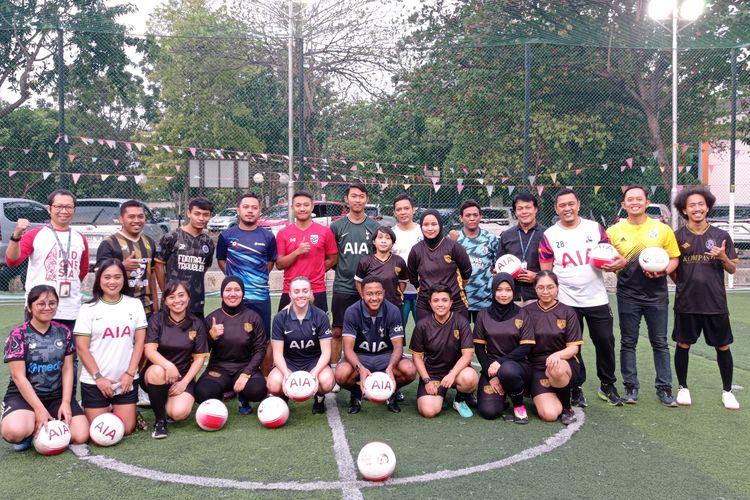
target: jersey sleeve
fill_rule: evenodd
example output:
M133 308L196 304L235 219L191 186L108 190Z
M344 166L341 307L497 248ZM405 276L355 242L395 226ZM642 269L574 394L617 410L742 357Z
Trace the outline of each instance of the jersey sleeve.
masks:
M508 251L506 245L504 236L506 232L510 231L510 229L507 229L501 233L498 239L498 242L496 250L496 255L497 257L502 256L508 253Z
M6 340L4 350L4 360L6 363L12 361L25 361L25 352L26 350L21 326L12 330Z
M473 333L473 343L485 345L487 342L486 336L486 332L483 321L485 313L477 316L474 326Z
M145 341L145 345L151 346L155 348L158 348L160 340L160 336L163 323L162 321L163 315L158 313L151 317L151 321L149 323L147 328Z
M736 261L738 257L737 254L734 243L729 233L726 233L724 240L721 242L725 242L725 250L727 257L731 260Z
M101 242L97 250L95 268L98 268L104 260L113 259L123 260L122 252L118 246L115 248L113 237L108 237Z
M400 256L394 254L392 258L396 259L394 263L399 270L397 274L397 277L400 282L408 283L409 279L409 275L406 263Z
M324 235L326 233L325 242L325 256L332 255L338 253L338 247L334 236L330 228L325 227Z
M39 226L23 234L19 243L19 249L20 253L18 258L13 260L6 258L6 264L10 267L14 267L21 264L30 256L33 251L33 244L36 236L45 226Z
M424 339L424 334L422 325L419 322L415 327L412 333L410 342L409 349L414 356L424 357L425 350Z
M386 310L388 325L389 337L392 339L405 337L404 329L400 312L398 308L387 308Z
M581 346L583 343L582 336L582 332L578 318L574 309L568 307L566 313L566 329L565 333L567 346L574 346L572 345Z
M163 264L167 264L166 263L173 252L177 236L177 232L173 231L172 233L167 234L162 237L157 248L155 257L155 261Z
M352 337L356 338L357 334L357 317L359 313L358 307L348 307L345 312L342 330L342 336ZM357 306L357 303L354 304Z
M319 340L330 340L333 336L328 316L325 312L321 311L319 312L322 314L316 315L316 328L319 332L318 336Z
M215 245L213 241L210 237L206 238L209 251L206 260L205 269L206 269L210 268L213 263L213 259L214 255Z
M271 341L284 341L283 326L284 316L289 312L286 310L282 310L274 316L272 324Z
M674 233L672 229L665 225L665 235L664 240L663 247L667 252L670 258L679 257L681 253Z
M267 244L266 248L267 250L267 262L275 262L278 256L277 249L277 244L276 240L270 232L267 239Z
M490 237L488 247L488 258L493 265L501 254L498 255L499 239L495 234L489 233Z
M540 239L539 248L539 263L551 263L555 260L554 256L554 252L548 238L546 234Z
M521 324L519 329L520 335L519 345L533 345L536 343L535 340L534 329L531 321L527 312L521 309L520 314L517 316L516 321L520 320Z
M465 352L474 352L474 346L473 337L470 326L468 321L462 321L459 325L459 333L460 345L462 353Z
M148 322L145 311L143 305L141 301L137 299L134 299L131 301L132 305L132 309L134 313L135 329L140 329L147 328Z
M260 371L260 367L265 357L267 346L267 338L263 322L258 314L252 314L252 322L253 327L251 343L253 353L249 362L241 372L247 375L251 375L256 372Z
M610 239L607 232L600 223L599 225L598 223L599 237L599 243L610 243Z
M219 261L227 261L227 243L225 238L225 234L226 230L221 232L217 240L216 249L216 259Z
M472 266L471 261L465 249L461 245L457 243L453 245L454 248L452 253L456 263L458 267L459 272L463 280L465 281L469 279L472 273Z
M83 243L83 252L81 256L80 266L79 273L79 278L82 282L88 273L90 262L88 241L84 235L79 233Z
M360 282L367 276L368 266L370 259L369 255L362 258L358 263L354 278L356 281Z
M209 353L208 335L206 327L204 322L199 319L193 323L196 328L196 336L194 342L192 355L194 358L198 357L203 358L208 357Z
M87 304L82 306L79 312L79 314L76 320L73 331L74 335L91 336L92 332L92 322L93 316L92 307Z
M64 325L60 325L65 333L65 356L72 355L76 352L75 346L75 342L71 331L68 327Z
M418 269L420 261L418 254L420 246L420 243L413 246L408 256L408 263L407 267L410 281L413 286L418 289L419 287L419 276Z

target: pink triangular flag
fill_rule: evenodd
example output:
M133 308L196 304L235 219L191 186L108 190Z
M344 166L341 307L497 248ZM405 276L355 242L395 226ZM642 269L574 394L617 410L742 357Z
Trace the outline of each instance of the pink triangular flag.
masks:
M115 149L116 147L116 141L112 140L107 140L106 143L111 149Z
M80 178L81 174L79 173L72 173L71 176L74 184L78 184L77 183Z
M468 169L466 167L462 167L463 172L466 174L468 174Z
M189 150L192 156L194 157L196 156L197 148L193 147L190 147Z
M114 165L117 166L119 165L120 161L121 160L113 160Z
M689 145L687 144L685 144L681 146L681 151L683 154L689 149Z
M127 151L132 151L132 143L128 142L123 143L125 144Z
M328 181L321 181L320 184L321 188L325 188L329 183Z
M626 165L622 165L621 167L620 165L620 171L623 172L627 167Z
M537 186L538 195L541 196L545 188L543 185L537 185L536 188Z
M76 156L77 155L72 154L68 154L67 156L70 162L73 162L75 160Z
M575 172L576 175L579 175L582 171L582 169L576 169Z
M342 174L340 174L342 179L342 180L346 181L347 180L347 176Z
M379 183L381 192L383 192L389 185L389 183L387 182Z
M677 184L679 185L676 186L678 192L680 192L684 189L684 185Z
M105 144L105 140L100 138L98 138L97 141L100 145L104 145Z
M641 166L640 168L642 173L644 173L646 169L646 166Z
M350 169L352 171L357 171L357 167L356 165L352 165Z
M678 172L681 173L682 173L685 167L683 166L678 166Z
M625 192L628 188L630 186L624 185L621 186L621 190L624 194Z
M61 136L58 136L54 142L54 144L58 144L61 139Z
M17 173L17 171L11 170L8 171L8 176L11 177Z
M175 165L175 168L177 172L180 172L181 168L181 165Z
M28 154L30 151L30 149L26 148L22 150L25 152L23 153Z
M632 168L633 164L633 157L626 159L626 163L628 167L628 168Z
M461 193L464 188L464 185L462 184L457 184L457 188L458 194L462 194Z
M508 181L509 179L509 177L501 177L501 183L504 183Z
M171 176L166 176L163 178L167 181L170 181L175 177Z

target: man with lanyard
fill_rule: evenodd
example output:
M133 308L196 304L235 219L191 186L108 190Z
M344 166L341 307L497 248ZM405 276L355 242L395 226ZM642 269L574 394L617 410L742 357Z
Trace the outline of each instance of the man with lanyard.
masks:
M367 276L362 281L362 299L353 304L346 310L343 328L344 361L338 364L335 373L337 384L351 391L348 414L358 414L361 408L362 385L372 371L381 371L386 373L394 380L397 387L401 387L410 383L416 378L416 369L411 361L403 356L404 331L398 307L385 300L385 291L382 280L375 276ZM393 396L387 400L387 409L395 414L401 411L394 392Z
M348 185L344 199L350 210L346 216L335 221L329 226L334 236L339 251L333 287L333 294L331 303L333 336L331 356L331 364L334 369L341 356L342 341L341 336L345 313L348 307L360 300L360 296L356 288L354 279L357 267L363 256L373 253L372 237L379 227L379 223L368 217L364 209L368 199L367 189L361 184L354 184Z
M214 248L214 244L210 237L203 231L214 210L214 204L207 199L200 197L195 197L188 202L187 223L173 232L162 237L155 258L155 272L157 281L161 290L165 289L167 281L175 280L187 282L190 292L191 300L190 309L193 314L200 318L204 318L205 289L204 281L205 273L212 264Z
M238 225L224 230L219 236L217 243L216 256L219 267L228 276L236 276L242 280L245 291L243 300L248 307L258 313L262 320L270 340L271 324L271 308L269 276L277 257L276 240L271 232L257 225L261 212L261 202L259 197L252 193L242 195L238 201L237 211L239 220ZM263 371L266 376L270 370L273 358L272 350L268 347L263 365Z
M516 279L514 300L520 307L537 300L534 282L536 275L540 270L539 259L539 244L547 227L537 222L538 202L534 196L527 192L522 192L513 197L513 208L518 222L517 226L507 229L500 235L497 255L502 256L508 254L514 255L521 260L523 271Z
M597 374L600 381L598 396L612 406L622 406L622 401L614 385L616 368L612 314L602 272L591 265L588 256L591 249L600 243L609 243L609 239L603 227L593 220L584 219L579 216L580 202L575 192L565 187L555 195L555 210L560 220L545 231L539 246L540 269L553 271L559 279L558 301L575 309L582 329L584 318L595 349ZM581 388L587 377L582 356L579 351L580 375L577 380L571 381L571 403L576 406L584 407L588 404ZM608 271L614 271L618 262L603 268Z
M397 220L397 225L391 228L396 236L392 250L394 254L402 258L404 262L408 262L408 257L413 246L424 239L420 228L413 220L415 212L413 201L408 194L404 193L395 198L393 203L394 211L394 215ZM402 310L402 320L405 329L407 325L410 312L413 317L414 322L416 323L416 313L417 291L413 284L409 283L405 286Z

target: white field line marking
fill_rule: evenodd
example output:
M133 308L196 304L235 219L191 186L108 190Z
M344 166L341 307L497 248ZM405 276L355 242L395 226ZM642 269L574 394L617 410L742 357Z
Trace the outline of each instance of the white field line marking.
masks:
M337 404L335 394L331 393L326 395L326 403L327 407L326 412L328 423L332 433L333 443L333 448L339 471L339 478L342 483L343 497L346 500L358 500L363 499L363 495L357 487L357 473Z

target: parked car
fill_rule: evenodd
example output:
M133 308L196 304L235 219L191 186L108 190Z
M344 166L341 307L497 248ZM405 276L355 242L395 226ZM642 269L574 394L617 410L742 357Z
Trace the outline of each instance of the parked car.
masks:
M731 235L736 248L746 249L750 247L750 205L735 205L735 219ZM715 226L725 231L729 232L729 205L715 205L709 214L709 222Z
M122 229L119 223L120 207L127 199L120 199L104 198L102 199L78 199L76 205L76 211L71 225L85 236L88 242L90 266L93 270L96 260L96 255L99 245L103 239ZM162 219L155 217L152 211L144 205L145 209L146 221L142 233L151 237L158 243L163 235L169 232L169 224Z
M480 228L484 229L498 236L504 231L517 223L512 210L510 207L485 207L480 209L482 216L480 224Z
M238 224L238 216L236 208L226 208L212 217L207 224L207 229L212 232L219 232Z
M316 222L325 226L329 226L334 221L345 216L348 212L346 205L340 202L318 201L314 201L313 211L312 216ZM284 227L288 224L288 205L284 204L281 204L271 207L263 213L258 221L258 225L271 231L275 235Z
M671 225L671 213L666 204L657 204L651 203L646 209L646 215L653 219L655 219L668 225ZM620 208L615 219L615 223L620 221L622 219L627 218L627 211L621 207Z
M374 204L367 204L365 207L365 211L368 216L382 225L382 226L391 227L395 226L397 223L395 217L382 214L380 205Z
M48 223L50 219L46 206L33 200L14 198L0 198L0 290L9 290L9 286L14 279L19 276L24 281L27 267L26 263L12 268L7 266L5 262L5 253L18 219L24 218L30 221L30 229Z

